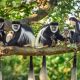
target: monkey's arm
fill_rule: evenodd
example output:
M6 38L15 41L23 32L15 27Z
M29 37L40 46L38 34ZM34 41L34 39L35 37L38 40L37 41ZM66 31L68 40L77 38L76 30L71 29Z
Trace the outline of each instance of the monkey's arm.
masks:
M61 34L57 34L56 38L61 41L65 41L65 39Z
M15 38L11 39L7 44L9 46L15 46L17 43L17 39Z

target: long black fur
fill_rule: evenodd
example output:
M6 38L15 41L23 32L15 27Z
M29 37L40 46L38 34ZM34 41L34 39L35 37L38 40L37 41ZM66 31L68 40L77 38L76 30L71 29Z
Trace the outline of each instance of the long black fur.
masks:
M39 40L43 45L48 45L48 46L51 46L52 45L52 39L51 38L53 38L55 40L55 42L57 42L57 40L61 40L61 41L64 41L64 39L63 36L60 34L59 30L56 33L51 32L51 30L50 30L50 25L49 24L45 26L42 29L45 28L45 30L43 31L43 34L41 34L42 36L40 36ZM42 37L42 36L44 36ZM43 38L43 37L45 37ZM53 36L54 36L54 37ZM44 39L45 38L45 39Z
M27 44L31 43L31 39L35 38L32 30L31 27L29 27L25 25L20 25L21 26L20 28L19 31L16 32L14 32L14 38L12 40L11 39L9 43L7 43L8 46L23 46ZM30 33L28 34L28 33ZM30 34L30 35L29 35Z
M4 46L5 45L6 39L6 35L4 29L4 23L3 25L0 29L0 41L3 42ZM2 18L0 18L0 22L3 23L4 21L4 19Z

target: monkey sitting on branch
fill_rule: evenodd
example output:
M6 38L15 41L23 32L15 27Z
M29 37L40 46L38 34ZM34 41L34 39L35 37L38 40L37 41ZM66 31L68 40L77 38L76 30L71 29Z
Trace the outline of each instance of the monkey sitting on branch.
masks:
M39 32L36 39L35 46L37 48L50 47L55 46L56 45L58 40L64 41L65 39L60 33L59 31L58 24L57 22L52 22L48 24L43 27ZM40 80L49 80L48 73L47 75L46 62L46 57L44 54L43 58L42 67L40 73Z
M30 27L23 25L18 21L12 21L12 28L11 26L12 30L11 34L9 33L6 37L6 41L12 33L14 36L12 37L14 38L10 37L12 39L6 42L7 44L7 46L17 46L21 47L26 45L30 45L30 46L34 47L35 37L31 28L32 27Z
M65 45L66 47L69 43L69 45L73 43L73 40L74 30L71 29L71 31L68 27L64 27L63 33L62 34L65 39Z
M35 46L36 48L42 46L47 46L48 47L55 46L55 43L56 45L58 40L63 41L66 39L60 34L59 28L59 24L56 22L52 22L48 24L43 27L39 32L36 39ZM54 44L53 45L53 43L54 43Z

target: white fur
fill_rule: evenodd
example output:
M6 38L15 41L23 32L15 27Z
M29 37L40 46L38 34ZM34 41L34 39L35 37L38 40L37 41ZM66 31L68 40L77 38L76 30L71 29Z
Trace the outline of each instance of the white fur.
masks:
M79 27L79 31L80 29L80 23L78 23Z
M3 21L1 24L0 22L0 27L1 29L4 24Z
M42 67L40 71L39 78L41 80L50 80L48 76L46 67Z
M13 31L17 32L20 28L20 25L18 24L12 24L12 27ZM18 28L17 29L13 28L16 26L14 25L19 25L17 26Z
M28 80L35 80L35 76L34 71L30 71L32 72L29 72L28 76Z
M27 31L24 30L26 29L21 28L21 32L22 31L18 40L18 42L24 42L24 39L26 43L25 46L27 44L31 44L33 46L34 45L35 37L31 32Z
M13 37L14 33L11 31L10 30L6 37L6 42L9 42Z
M36 40L35 45L37 48L40 44L39 40L41 36L43 39L47 39L43 36L43 33L47 27L45 27L41 29L38 34Z
M56 33L58 30L58 26L55 27L57 27L56 30L53 31L52 28L54 26L50 25L50 28L51 32Z

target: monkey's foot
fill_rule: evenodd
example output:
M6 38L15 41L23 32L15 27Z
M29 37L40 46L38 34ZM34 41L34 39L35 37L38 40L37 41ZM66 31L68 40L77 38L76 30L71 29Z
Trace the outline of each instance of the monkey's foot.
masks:
M47 45L43 46L37 46L34 48L47 48L49 46Z
M25 45L23 46L25 47L33 47L29 44Z

